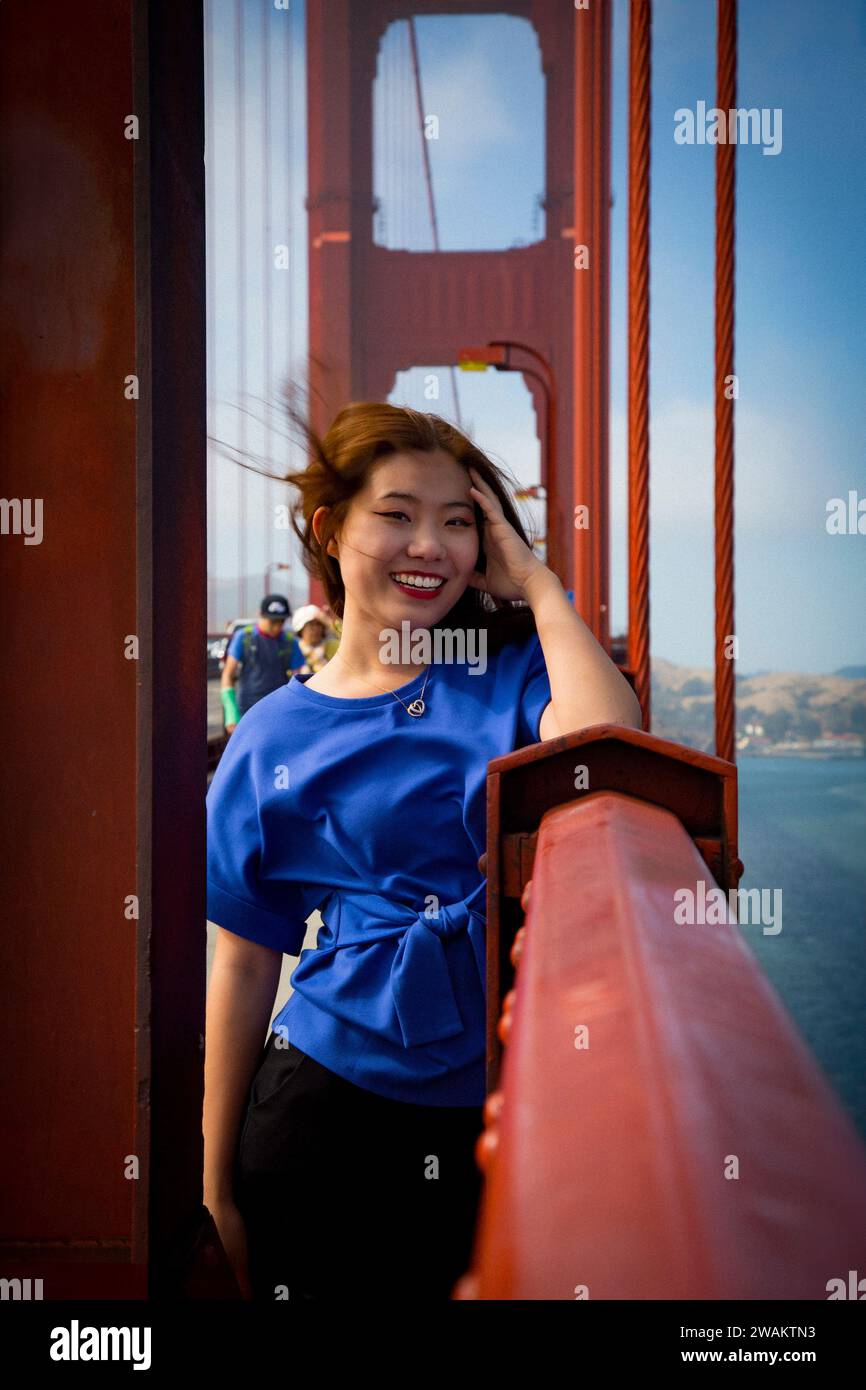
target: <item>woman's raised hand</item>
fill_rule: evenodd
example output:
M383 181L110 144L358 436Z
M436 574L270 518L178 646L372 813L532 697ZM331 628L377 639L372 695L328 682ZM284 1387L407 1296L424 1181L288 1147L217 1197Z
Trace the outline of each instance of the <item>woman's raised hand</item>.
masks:
M483 511L485 520L483 539L488 568L484 574L476 570L468 581L469 585L488 592L494 597L505 600L525 599L525 583L537 572L546 568L518 534L504 515L500 501L496 494L471 464L468 469L474 485L470 489Z

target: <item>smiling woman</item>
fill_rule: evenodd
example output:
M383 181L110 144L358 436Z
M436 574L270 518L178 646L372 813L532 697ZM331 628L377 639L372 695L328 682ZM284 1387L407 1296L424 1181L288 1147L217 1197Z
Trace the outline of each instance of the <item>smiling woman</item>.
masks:
M309 466L286 480L299 490L293 524L343 633L332 661L312 675L301 675L253 706L233 734L208 792L208 917L220 927L208 998L205 1079L205 1195L230 1258L252 1296L326 1299L343 1285L347 1265L364 1249L364 1287L376 1298L382 1281L409 1299L445 1299L468 1261L481 1179L473 1158L485 1093L485 923L486 777L489 760L535 741L554 731L548 663L535 626L535 605L554 640L570 644L569 605L555 577L536 559L499 471L467 437L437 416L369 401L342 409L323 440L307 428ZM291 979L293 992L260 1053L283 953L298 954L312 910L322 914L316 949L304 951ZM297 1200L297 1191L314 1176L328 1210ZM592 689L602 662L621 680L603 652L582 655ZM426 639L405 644L395 662L390 636L397 632ZM483 673L465 659L482 638L486 657ZM435 641L455 632L474 638L454 648Z

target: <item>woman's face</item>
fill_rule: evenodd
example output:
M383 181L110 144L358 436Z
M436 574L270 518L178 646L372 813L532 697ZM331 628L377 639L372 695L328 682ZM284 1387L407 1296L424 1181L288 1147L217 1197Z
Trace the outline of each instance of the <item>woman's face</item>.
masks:
M329 553L338 557L346 593L346 614L356 612L373 621L376 627L398 627L407 618L412 626L429 626L441 619L461 596L475 567L480 547L468 472L449 453L439 449L430 452L410 451L385 456L370 468L364 487L353 499L339 537L329 544Z

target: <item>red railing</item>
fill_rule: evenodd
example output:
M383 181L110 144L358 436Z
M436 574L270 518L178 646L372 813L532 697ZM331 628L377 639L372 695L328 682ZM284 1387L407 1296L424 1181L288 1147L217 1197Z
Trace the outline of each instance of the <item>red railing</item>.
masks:
M743 938L762 925L678 923L676 893L736 887L742 867L736 856L736 771L733 765L630 729L602 726L514 753L490 764L488 864L489 1006L498 1042L507 1042L500 1080L498 1050L493 1047L487 1129L477 1147L486 1182L472 1265L454 1295L464 1299L827 1299L827 1282L862 1267L866 1245L866 1150ZM514 986L502 999L503 949L518 968ZM528 910L515 944L521 903Z

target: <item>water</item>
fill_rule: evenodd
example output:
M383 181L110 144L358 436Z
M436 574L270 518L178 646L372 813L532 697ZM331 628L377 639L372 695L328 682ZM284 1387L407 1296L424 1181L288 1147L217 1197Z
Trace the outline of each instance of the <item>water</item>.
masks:
M866 1067L863 1048L866 1041L866 759L742 758L739 763L740 821L740 856L746 868L740 887L782 889L782 930L777 936L763 935L759 926L743 924L740 931L783 1001L849 1115L866 1140Z

